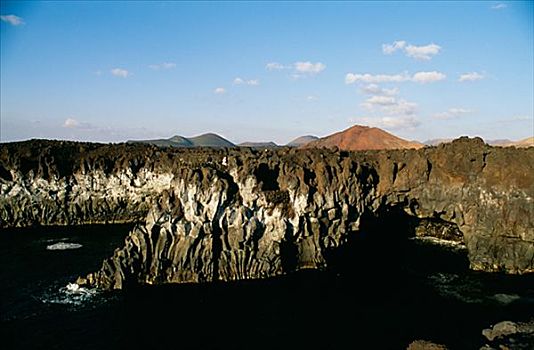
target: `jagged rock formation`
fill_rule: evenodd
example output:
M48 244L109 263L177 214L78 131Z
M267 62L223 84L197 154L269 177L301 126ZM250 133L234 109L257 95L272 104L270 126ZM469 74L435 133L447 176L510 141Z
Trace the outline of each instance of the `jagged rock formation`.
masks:
M0 147L0 227L22 227L36 225L64 225L98 223L136 222L144 219L151 206L151 198L164 190L168 189L172 179L168 154L156 148L142 145L118 145L110 146L86 143L36 141L5 144Z
M464 243L467 248L471 267L478 270L523 273L534 271L534 149L494 148L485 145L482 140L462 138L450 144L418 150L347 152L343 151L282 149L257 151L250 149L160 149L153 146L131 145L103 145L49 142L33 142L2 145L0 152L0 227L33 224L60 224L137 219L140 213L148 213L144 222L136 227L126 238L125 245L104 262L100 270L78 281L104 288L120 288L129 283L175 283L262 278L307 268L321 268L328 265L330 256L353 237L365 234L374 223L388 220L398 224L399 234L426 235Z

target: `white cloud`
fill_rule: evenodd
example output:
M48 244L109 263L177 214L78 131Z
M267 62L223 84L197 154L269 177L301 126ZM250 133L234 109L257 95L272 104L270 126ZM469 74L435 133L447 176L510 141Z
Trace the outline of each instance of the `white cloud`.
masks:
M288 69L292 67L290 66L284 65L277 62L269 62L271 63L267 63L265 68L268 70L272 71L273 70L279 70Z
M484 75L476 72L469 72L471 73L467 73L461 74L458 80L459 82L472 81L482 80L484 77Z
M440 46L433 43L425 46L418 46L410 45L405 47L405 52L406 56L414 58L420 60L430 60L432 57L440 52L441 48Z
M309 101L313 101L318 100L318 97L313 95L310 95L306 97L306 100Z
M215 88L213 92L216 94L220 94L218 95L224 94L226 93L226 89L222 87L219 87Z
M346 84L350 84L358 82L369 83L380 83L401 82L410 81L420 83L424 83L433 82L445 79L446 75L439 72L433 71L431 72L416 72L413 76L409 76L407 73L391 75L383 74L374 75L366 73L367 74L358 74L350 73L346 74L345 81Z
M67 118L64 123L63 126L63 127L68 128L76 128L79 124L79 122L75 119L71 118Z
M372 95L376 95L393 96L398 94L399 93L399 89L398 88L394 88L390 89L382 88L375 84L370 84L363 87L362 87L360 91L365 94Z
M258 86L259 84L259 80L256 79L246 80L239 77L238 77L234 79L233 84L236 85L241 85Z
M433 119L446 120L453 119L461 117L463 115L468 114L472 112L472 110L463 108L450 108L448 111L435 114L433 117L435 118Z
M422 83L426 83L438 81L446 79L446 75L442 73L436 71L432 71L430 72L419 72L414 74L412 78L414 82Z
M126 78L132 74L128 71L124 69L119 68L115 68L111 70L111 74L117 77Z
M24 20L22 18L15 15L1 15L0 17L1 21L7 22L8 23L14 26L17 26L25 24Z
M369 83L379 83L400 82L409 81L411 78L406 73L402 74L391 75L383 74L374 75L366 73L367 74L360 74L348 73L345 78L345 83L350 84L358 82Z
M405 116L401 117L365 117L353 118L349 119L349 122L362 124L376 127L386 129L392 130L411 129L418 127L421 123L415 118L410 116Z
M503 3L498 3L500 4L496 4L492 6L491 5L491 9L495 10L499 10L502 9L507 8L507 5Z
M324 70L326 67L326 65L320 62L314 63L307 61L305 62L295 62L294 64L295 70L302 73L313 74L317 74Z
M282 64L277 62L273 62L267 63L265 68L270 71L279 70L293 70L289 76L293 79L299 79L318 74L326 69L326 65L320 62L315 63L308 61L299 61L289 65Z
M149 65L149 68L155 70L165 70L172 69L176 67L176 64L172 62L166 62L159 64L155 64Z
M67 118L64 122L62 126L64 128L72 129L85 130L94 130L97 128L96 127L89 123L85 122L81 122L73 118Z
M371 105L382 105L380 106L392 105L396 104L397 100L393 97L388 96L374 95L366 100L365 103Z
M384 54L391 54L400 49L402 49L405 47L406 43L406 41L394 41L393 44L383 44L382 46L382 50Z
M373 111L378 110L385 113L389 115L414 115L417 111L417 104L413 102L409 102L403 99L396 99L396 97L375 95L367 99L359 105L366 110Z
M383 44L382 49L383 53L389 55L395 52L400 50L404 52L406 56L419 60L431 60L432 56L436 55L441 51L441 47L433 43L423 46L408 45L406 41L394 41L393 44Z
M396 101L396 103L391 105L385 106L381 109L385 112L390 115L412 115L416 113L417 111L417 103L411 102L406 101L406 100L401 99Z

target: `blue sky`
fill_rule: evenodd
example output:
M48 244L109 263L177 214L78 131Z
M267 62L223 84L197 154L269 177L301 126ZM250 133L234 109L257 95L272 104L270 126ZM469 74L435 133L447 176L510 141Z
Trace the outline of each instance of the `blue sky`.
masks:
M233 2L2 2L0 6L1 21L0 112L0 140L5 142L33 138L51 138L110 142L177 135L192 136L206 132L215 132L235 142L252 141L274 141L282 144L304 134L324 136L357 124L378 126L404 138L419 140L477 135L489 139L521 139L534 135L534 65L533 28L534 8L532 2Z

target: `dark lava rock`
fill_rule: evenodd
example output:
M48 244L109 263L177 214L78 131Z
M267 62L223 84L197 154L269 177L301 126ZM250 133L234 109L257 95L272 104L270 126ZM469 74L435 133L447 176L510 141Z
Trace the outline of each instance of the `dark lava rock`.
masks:
M109 145L58 141L30 141L0 145L0 227L123 222L140 222L126 239L125 245L104 262L100 270L79 281L105 288L120 288L129 283L175 283L237 280L275 276L302 269L327 267L331 253L352 239L372 232L392 236L429 236L466 245L471 268L478 270L525 273L534 271L534 149L492 148L479 139L461 138L449 144L415 150L349 152L323 149L300 150L287 148L258 150L253 149L161 148L152 145L128 144ZM376 229L379 222L389 222L388 228Z

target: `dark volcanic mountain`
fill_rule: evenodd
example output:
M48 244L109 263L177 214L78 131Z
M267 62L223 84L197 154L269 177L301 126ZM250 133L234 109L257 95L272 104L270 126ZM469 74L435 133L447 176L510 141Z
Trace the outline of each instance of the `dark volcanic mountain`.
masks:
M319 139L317 136L310 135L306 135L297 138L288 143L287 146L292 147L300 147L313 141L315 141Z
M350 128L340 132L327 136L315 141L306 144L301 148L332 148L337 147L342 150L371 150L394 149L416 149L424 147L419 142L407 141L378 128L356 125Z
M141 140L130 140L126 142L131 143L141 143L167 147L211 147L215 148L230 147L235 147L235 144L220 136L216 134L212 133L208 133L189 138L177 135L167 139Z

